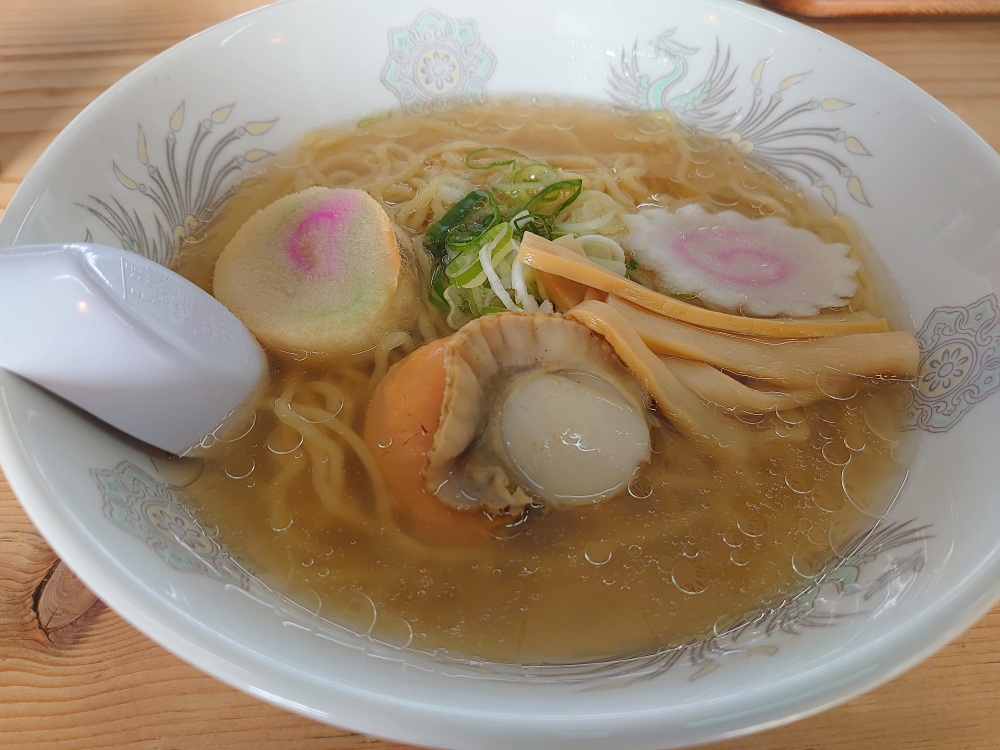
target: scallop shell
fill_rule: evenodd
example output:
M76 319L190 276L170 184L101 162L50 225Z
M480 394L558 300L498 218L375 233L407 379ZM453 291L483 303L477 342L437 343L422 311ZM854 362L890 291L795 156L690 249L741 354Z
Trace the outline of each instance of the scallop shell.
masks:
M438 427L422 474L429 488L441 501L458 508L476 507L496 513L517 513L530 504L554 505L596 501L610 495L608 486L580 497L563 496L531 481L512 457L510 434L504 434L504 410L519 388L533 379L549 375L564 376L585 387L597 388L640 418L628 421L636 443L627 450L641 464L649 459L649 433L645 421L650 398L606 342L583 325L554 314L506 313L479 318L463 327L449 342L445 355L446 383ZM635 467L614 467L624 486ZM591 460L601 461L599 451Z

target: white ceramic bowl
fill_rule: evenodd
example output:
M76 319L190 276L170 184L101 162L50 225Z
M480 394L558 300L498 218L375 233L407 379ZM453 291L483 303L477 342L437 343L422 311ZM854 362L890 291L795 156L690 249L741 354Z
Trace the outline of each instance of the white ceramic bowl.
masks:
M824 572L797 601L706 642L603 668L487 668L400 651L344 631L297 608L250 578L164 484L150 455L9 375L0 377L5 415L0 432L0 457L9 480L38 529L95 593L162 645L233 686L315 719L404 741L450 747L647 748L682 746L758 729L814 712L885 681L944 644L983 613L1000 596L1000 463L995 459L1000 381L1000 157L930 97L863 55L787 19L726 0L628 0L602 4L565 0L487 4L437 0L426 11L404 0L368 4L303 0L268 7L204 32L151 61L111 89L67 128L28 175L0 224L0 245L88 239L122 245L166 264L208 200L307 129L394 108L423 109L453 98L477 99L524 93L674 108L683 119L711 120L704 105L681 111L679 104L703 82L727 88L715 108L733 116L714 125L856 221L871 239L903 293L923 350L919 389L908 416L910 428L923 432L910 477L890 513L862 547ZM198 200L187 188L203 180L208 189Z

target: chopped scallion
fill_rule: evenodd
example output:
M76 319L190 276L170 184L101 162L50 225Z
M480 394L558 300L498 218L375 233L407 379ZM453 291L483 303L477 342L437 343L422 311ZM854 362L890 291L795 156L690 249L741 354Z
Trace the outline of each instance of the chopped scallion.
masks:
M550 239L561 235L554 228L557 216L581 194L582 179L560 179L560 171L546 164L532 161L512 149L490 147L473 150L464 159L470 169L502 168L490 177L488 187L473 190L458 201L426 231L423 242L433 262L429 294L434 305L447 312L448 324L456 329L470 317L505 310L538 310L540 306L530 290L522 268L516 268L513 259L521 237L529 231Z
M532 214L538 216L553 217L557 215L577 198L582 188L582 179L572 179L552 183L535 195L524 207Z
M459 201L428 229L425 235L425 245L432 256L438 259L443 259L446 252L445 240L448 234L453 231L468 234L479 234L499 220L500 210L496 200L490 192L480 189L471 192Z
M466 165L473 169L488 169L499 166L513 165L517 163L518 158L523 158L523 154L511 149L495 147L484 147L470 152L465 158Z
M445 273L451 283L467 288L481 285L486 279L486 274L480 261L481 253L484 249L488 252L494 266L503 258L513 250L511 240L513 235L511 225L505 221L487 231L480 242L469 245L445 266Z

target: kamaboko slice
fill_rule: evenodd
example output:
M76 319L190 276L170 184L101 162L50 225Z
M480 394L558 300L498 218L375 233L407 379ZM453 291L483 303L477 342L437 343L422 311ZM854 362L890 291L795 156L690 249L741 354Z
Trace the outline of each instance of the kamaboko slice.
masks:
M859 287L855 275L861 265L849 255L849 247L844 244L826 242L812 231L792 226L778 217L749 218L734 211L710 213L695 204L672 212L660 207L649 209L624 217L629 232L623 243L640 266L653 273L665 293L695 297L708 307L756 317L810 317L824 309L844 307Z

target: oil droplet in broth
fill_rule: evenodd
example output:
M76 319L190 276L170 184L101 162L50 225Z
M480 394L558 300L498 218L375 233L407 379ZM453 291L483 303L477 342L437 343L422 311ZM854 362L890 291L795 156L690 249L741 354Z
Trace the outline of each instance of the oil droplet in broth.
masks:
M376 606L370 597L358 590L347 589L329 592L324 603L324 611L336 614L336 620L338 624L352 631L362 635L370 633L376 621Z
M907 473L905 468L894 462L889 462L886 458L873 455L869 452L861 452L854 455L853 459L843 469L843 487L848 499L855 508L872 518L882 518L887 511L886 498L893 499L898 492Z
M717 636L721 636L733 629L740 621L741 617L735 614L724 614L717 619L712 628L713 633Z
M220 442L234 442L247 436L253 429L256 424L257 414L254 412L244 418L231 422L224 422L214 433L214 437Z
M181 457L156 450L151 448L149 455L152 462L165 486L172 489L179 489L189 486L201 476L205 468L205 462L199 457Z
M608 543L603 541L594 541L587 543L584 552L584 556L587 561L594 565L600 566L606 564L611 560L613 552L612 546Z
M665 575L670 575L676 562L674 557L669 555L663 555L658 557L654 557L653 561L658 570Z
M763 536L766 532L768 527L766 519L759 513L751 511L743 511L737 519L737 526L744 535L751 538L757 538Z
M636 499L647 499L652 495L653 489L651 482L646 477L636 477L629 482L628 487L629 494Z
M293 524L294 518L287 508L283 506L276 506L272 511L269 521L272 531L280 533L289 529Z
M285 455L293 452L303 445L303 438L300 433L288 426L283 424L274 428L268 435L265 442L268 449L273 453L279 455Z
M912 398L913 387L908 385L899 385L883 392L880 398L868 399L863 407L862 414L865 422L875 435L886 441L894 441L898 440L903 426L901 416L904 404Z
M796 425L802 422L805 418L805 411L801 408L793 408L795 409L781 410L776 410L775 413L780 420L786 424L791 425Z
M376 617L374 624L369 634L372 638L390 645L402 648L409 646L413 639L413 630L409 621L400 616L384 614Z
M249 477L255 468L255 462L252 456L240 455L233 455L226 458L225 464L223 470L227 477L234 480L240 480Z
M798 494L806 494L812 489L815 483L814 475L812 471L803 467L789 467L785 473L785 484L789 489Z
M804 550L800 549L795 551L792 556L791 562L793 570L800 576L807 579L813 579L822 573L826 566L829 556L828 550Z
M854 452L858 452L863 450L867 443L867 436L865 431L860 424L852 423L847 423L843 429L843 439L847 448Z
M841 408L836 402L828 401L820 401L812 406L812 412L821 420L831 425L837 423L841 416Z
M683 557L676 562L671 573L672 582L682 592L693 595L702 593L707 590L709 583L708 575L703 566L698 562Z
M835 439L823 445L822 452L823 458L831 464L841 466L847 464L851 457L851 451L842 440Z
M816 384L820 391L831 399L845 401L854 397L858 391L858 381L856 377L846 376L841 372L821 372L816 378Z
M730 561L735 565L739 567L744 567L750 563L751 559L749 551L743 548L735 548L730 553Z
M842 486L840 482L835 483L831 482L826 484L822 484L815 487L808 493L813 505L823 512L834 513L842 509L846 501L843 493Z

